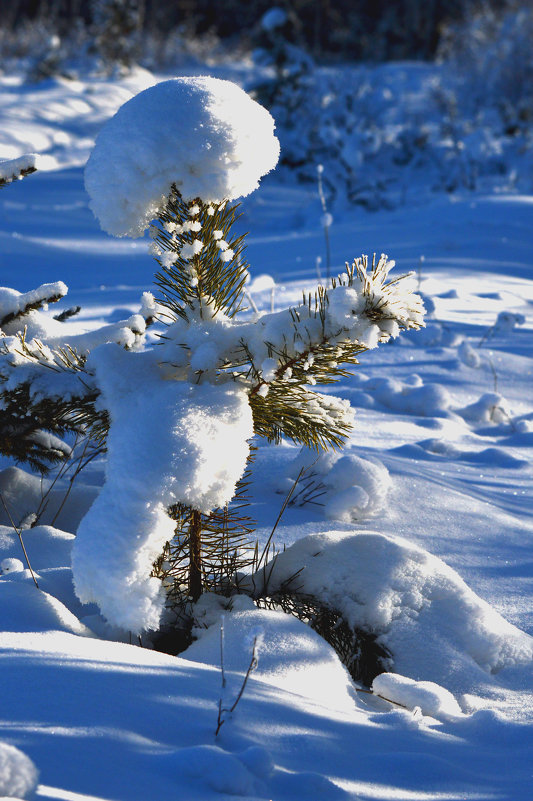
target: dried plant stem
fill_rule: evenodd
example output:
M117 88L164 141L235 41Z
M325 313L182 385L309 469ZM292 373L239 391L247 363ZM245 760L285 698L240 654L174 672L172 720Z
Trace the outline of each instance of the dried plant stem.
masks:
M257 666L258 662L256 652L257 637L254 637L252 649L252 656L238 694L232 706L228 709L222 706L222 696L219 700L218 709L217 727L215 733L215 737L219 735L220 730L226 719L225 713L232 714L236 708L242 697L248 680L252 672ZM223 688L225 685L225 678L223 673Z
M371 690L360 688L355 688L357 692L375 696L393 705L400 707L404 709L410 709L407 706L396 701L394 701L378 693L376 693Z
M281 519L302 476L306 469L307 468L302 467L299 473L287 495L283 503L271 532L255 568L258 571L266 557L268 554L275 531Z
M13 528L17 534L23 551L26 562L31 574L33 580L36 587L39 588L36 578L30 563L29 559L23 540L21 530L16 526L5 502L3 495L0 494L0 500L8 516L10 521Z

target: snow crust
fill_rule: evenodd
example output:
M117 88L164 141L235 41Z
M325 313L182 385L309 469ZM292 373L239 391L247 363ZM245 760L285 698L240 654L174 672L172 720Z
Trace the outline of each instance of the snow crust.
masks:
M185 201L200 198L205 202L218 203L250 194L258 185L260 178L275 167L279 156L279 143L274 134L274 122L268 111L254 101L234 83L206 76L167 80L143 91L123 105L112 119L107 122L100 132L85 171L85 185L91 199L91 207L102 228L114 236L140 237L164 203L174 183Z
M158 628L164 600L159 580L149 577L153 562L173 535L175 526L165 510L178 501L204 513L223 505L233 497L236 483L244 471L249 450L247 441L253 434L252 417L245 390L233 381L222 385L196 384L165 379L159 367L155 351L128 353L118 346L108 345L91 353L89 365L95 372L111 422L107 443L108 453L105 485L78 529L72 560L76 592L83 602L96 601L109 622L135 632Z

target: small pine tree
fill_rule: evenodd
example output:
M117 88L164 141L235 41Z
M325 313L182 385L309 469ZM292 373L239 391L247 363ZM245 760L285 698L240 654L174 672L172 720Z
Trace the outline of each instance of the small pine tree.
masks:
M314 62L301 44L297 44L299 24L294 11L288 12L284 9L275 7L266 12L258 23L255 37L257 46L253 53L254 62L260 68L269 70L270 74L255 83L250 90L255 99L270 110L275 106L286 107L288 115L296 109L301 98L301 80L314 71Z
M24 388L28 412L43 401L86 426L109 445L106 485L79 527L72 558L76 590L81 601L97 601L107 619L132 631L158 628L166 598L157 575L163 577L169 591L194 602L204 590L213 588L211 564L222 565L231 573L238 566L232 545L242 543L243 530L224 513L246 469L252 435L278 443L284 437L313 448L341 447L352 425L350 403L316 391L314 385L331 383L348 374L360 355L401 331L423 325L423 303L401 279L386 282L392 263L385 257L356 259L329 287L319 286L296 306L252 318L243 315L248 272L244 257L244 237L233 232L238 210L230 200L253 189L262 173L272 167L279 153L269 116L232 84L207 78L173 80L146 90L123 107L97 145L87 168L87 186L107 228L139 235L155 213L152 251L158 261L159 319L166 325L159 344L143 350L125 350L111 343L86 356L25 341L14 360L15 344L8 341L0 365L4 402L16 388ZM135 173L139 194L149 185L154 197L162 195L158 182L167 154L158 135L155 98L176 100L176 125L188 125L197 139L201 130L209 146L195 144L198 161L188 165L188 149L179 154L167 199L155 209L151 197L126 213L127 204L108 191L109 164L122 166L122 126L133 120L146 147L148 133L156 139L145 152L136 151ZM254 136L272 154L257 167L256 148L248 147ZM132 192L126 175L124 187L113 182L113 191ZM208 197L191 192L189 186L203 186ZM146 102L151 111L150 128L142 112ZM170 126L168 102L159 111ZM175 155L173 141L163 140L173 159ZM189 181L188 197L182 196L183 177ZM181 112L184 99L188 101L188 118ZM210 182L217 184L219 199L214 198ZM127 217L117 222L116 209Z
M135 64L139 57L140 51L139 35L142 27L144 12L144 0L92 0L91 11L92 9L94 41L96 49L106 69L110 71L117 67L127 71Z

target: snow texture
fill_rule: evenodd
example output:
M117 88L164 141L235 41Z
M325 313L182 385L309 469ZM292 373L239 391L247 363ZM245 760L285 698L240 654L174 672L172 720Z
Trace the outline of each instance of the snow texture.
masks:
M379 641L390 650L396 670L412 678L434 681L451 689L467 687L476 664L480 670L492 673L517 665L530 663L533 659L533 638L513 626L469 588L456 572L435 556L401 538L368 532L356 534L332 531L321 534L310 535L299 540L264 568L269 595L296 574L297 591L313 595L341 613L350 626L377 634ZM255 579L255 586L263 587L263 569Z
M247 441L253 434L251 411L245 391L233 382L220 385L196 384L163 379L155 352L129 353L114 345L107 345L92 353L89 362L96 375L111 422L107 443L108 453L105 485L78 529L72 560L76 592L82 602L96 601L109 622L134 632L158 628L164 601L160 580L150 577L152 564L173 535L175 524L165 511L172 504L181 503L204 513L229 502L244 471L249 450Z
M201 198L205 202L218 203L248 195L257 187L261 177L275 167L279 156L279 143L274 134L274 122L269 113L234 83L206 76L167 80L145 90L123 105L101 130L85 171L85 186L91 198L91 208L105 231L116 236L140 237L166 201L174 183L185 201Z
M15 747L0 741L0 795L7 798L32 799L37 786L38 776L37 768L27 755Z

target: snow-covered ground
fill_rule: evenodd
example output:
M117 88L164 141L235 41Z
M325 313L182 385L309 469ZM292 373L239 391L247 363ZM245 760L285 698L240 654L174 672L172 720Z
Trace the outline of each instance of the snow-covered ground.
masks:
M64 491L54 488L40 526L24 531L24 542L41 589L24 568L19 539L0 508L0 560L10 559L0 580L1 684L0 741L23 750L39 770L37 797L71 801L143 801L168 795L185 801L236 798L288 801L351 799L526 801L531 796L533 736L532 675L531 605L533 569L532 459L533 445L533 197L464 193L371 213L352 206L336 209L330 231L333 273L362 253L385 252L396 261L398 274L414 269L428 309L427 326L363 356L356 375L327 390L351 401L357 422L343 454L324 457L310 468L313 480L286 510L274 536L278 547L288 546L276 569L289 575L305 564L302 582L334 600L357 623L370 625L393 654L392 673L377 679L374 696L357 689L332 649L304 624L282 613L257 609L244 595L228 610L206 601L199 637L179 658L113 639L94 606L82 607L72 591L70 551L76 528L103 481L103 462L93 462L83 471L57 517ZM0 77L0 160L35 152L42 154L41 170L0 193L0 284L25 292L45 282L65 281L70 291L48 314L79 305L82 311L68 325L72 334L124 319L138 310L142 291L151 289L155 263L148 253L148 240L113 239L102 232L89 209L82 169L100 125L129 97L157 79L142 71L123 81L48 81L32 87L9 75ZM284 308L315 285L317 256L325 273L325 245L320 202L314 187L282 183L274 172L243 204L242 228L249 231L247 256L252 268L251 294L258 308ZM269 447L259 441L253 476L251 516L255 516L260 544L266 543L286 492L301 466L317 458L290 444ZM36 509L42 485L2 460L0 491L17 523ZM35 781L29 767L0 746L0 795L29 794ZM234 711L230 714L255 650L258 662ZM222 687L220 642L223 629L226 687ZM10 764L21 782L9 779Z

